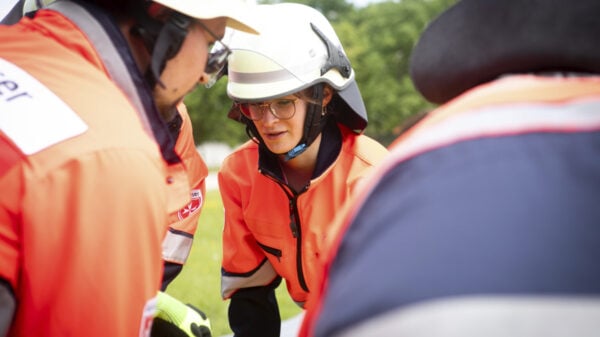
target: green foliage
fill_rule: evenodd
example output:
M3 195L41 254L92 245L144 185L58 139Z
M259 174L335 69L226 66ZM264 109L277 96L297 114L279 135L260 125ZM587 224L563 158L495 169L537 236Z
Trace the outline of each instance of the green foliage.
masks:
M330 19L356 72L356 79L362 94L369 116L369 125L364 133L387 145L397 136L398 127L409 117L421 112L430 110L433 106L422 98L413 86L409 76L409 66L411 51L423 30L430 21L457 0L409 0L377 2L362 8L356 8L345 0L299 0L292 1L306 4L318 9ZM226 78L224 78L211 89L199 88L186 99L194 127L194 136L197 143L208 141L222 141L234 146L247 140L244 126L227 118L226 114L232 104L226 93ZM260 3L282 2L275 0L265 0Z
M220 291L220 278L221 254L222 248L221 237L223 225L223 208L220 196L218 191L208 191L205 202L199 222L190 256L182 272L167 288L167 293L186 303L190 303L205 312L211 321L212 333L214 337L231 334L227 318L227 307L229 302L221 300ZM298 314L302 310L290 299L283 281L281 286L277 289L277 296L280 308L282 319L290 318Z
M429 110L432 106L418 94L413 86L409 76L409 66L411 51L422 31L434 15L436 15L454 1L444 0L404 0L400 2L388 1L369 5L356 11L334 26L355 69L357 82L359 86L369 114L369 125L364 133L387 145L396 138L398 126L409 117L424 110Z
M245 126L228 118L227 114L232 105L232 100L227 97L226 92L226 77L215 84L212 88L208 89L203 86L198 87L195 91L187 96L185 100L193 126L194 138L197 144L209 141L214 141L223 142L231 146L240 144L248 139L245 132Z

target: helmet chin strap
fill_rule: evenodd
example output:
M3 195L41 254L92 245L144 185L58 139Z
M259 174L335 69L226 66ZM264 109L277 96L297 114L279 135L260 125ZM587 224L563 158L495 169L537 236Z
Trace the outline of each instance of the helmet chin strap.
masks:
M187 35L187 29L193 20L189 17L178 12L173 12L165 23L159 21L150 17L147 13L140 13L136 15L137 23L130 31L141 38L147 50L151 55L151 63L144 76L152 89L157 84L164 88L164 84L160 81L160 76L166 65L167 61L175 56L179 51Z
M317 104L313 103L308 103L304 125L303 136L296 146L285 154L284 160L288 161L298 156L308 149L321 132L326 122L326 116L322 115L323 110L322 106L323 98L323 92L324 84L320 83L313 87L313 93L311 99L312 102L321 102ZM242 121L246 124L246 132L250 138L267 151L272 153L264 143L253 122L249 119L245 117L242 117Z
M323 104L324 84L322 83L314 85L311 100L313 102L319 102L318 104L312 103L308 103L304 125L303 135L299 143L291 150L286 153L284 160L287 161L296 157L302 153L311 145L321 132L325 123L326 119L323 114Z

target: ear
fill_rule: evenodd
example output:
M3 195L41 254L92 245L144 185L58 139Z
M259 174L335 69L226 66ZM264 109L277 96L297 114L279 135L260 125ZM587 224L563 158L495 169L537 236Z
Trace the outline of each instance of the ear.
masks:
M325 85L323 89L323 107L326 107L330 102L333 96L333 90L330 86L326 85Z

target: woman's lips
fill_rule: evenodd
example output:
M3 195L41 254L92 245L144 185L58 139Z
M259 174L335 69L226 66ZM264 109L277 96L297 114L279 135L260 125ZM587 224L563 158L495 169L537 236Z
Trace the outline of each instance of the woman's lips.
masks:
M287 132L283 131L278 131L280 132L268 132L264 133L265 138L267 138L271 140L274 140L283 137L283 135Z

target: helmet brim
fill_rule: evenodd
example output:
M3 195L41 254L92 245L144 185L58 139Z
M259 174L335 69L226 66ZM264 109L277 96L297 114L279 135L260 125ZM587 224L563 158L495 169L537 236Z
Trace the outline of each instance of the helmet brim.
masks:
M232 28L238 30L253 34L259 33L256 27L252 20L252 8L256 5L251 5L239 0L204 0L200 1L194 0L183 1L179 0L152 0L155 2L181 13L196 19L212 19L222 17L227 18L227 26Z
M355 80L353 80L343 89L337 92L337 94L341 99L347 107L338 107L334 111L340 114L337 119L352 130L360 134L366 127L368 122L367 112L360 92ZM334 100L333 104L337 104Z

